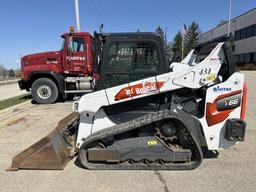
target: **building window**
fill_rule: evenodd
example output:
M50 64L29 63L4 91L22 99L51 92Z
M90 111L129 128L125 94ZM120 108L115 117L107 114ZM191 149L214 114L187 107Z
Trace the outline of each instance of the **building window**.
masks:
M236 64L240 65L250 63L255 63L256 65L256 52L252 53L239 54L235 55L235 60Z
M241 39L245 39L246 37L246 28L242 28L244 29L241 29Z
M256 36L256 24L254 25L253 26L253 35Z
M239 30L235 32L235 40L237 41L241 39L241 30Z
M244 58L244 54L239 54L238 62L239 64L243 64L245 59Z
M253 36L253 25L250 26L246 28L247 34L247 38L248 38Z
M244 63L250 63L250 61L251 53L248 53L244 54Z
M235 32L235 41L241 40L242 39L249 38L253 36L256 36L256 24L254 25L253 25L240 29L236 31Z
M236 57L236 64L240 64L239 58L239 54L237 54Z
M235 55L235 63L238 64L238 55Z
M256 53L253 53L253 58L252 62L255 63L256 63Z

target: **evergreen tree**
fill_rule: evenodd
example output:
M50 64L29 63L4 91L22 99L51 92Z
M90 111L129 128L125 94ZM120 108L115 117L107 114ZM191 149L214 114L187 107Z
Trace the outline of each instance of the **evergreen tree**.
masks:
M172 50L173 54L172 58L172 62L179 62L181 61L182 45L182 36L180 31L175 35L172 45Z
M155 29L155 33L156 32L162 35L162 37L164 37L164 33L163 29L159 26Z
M184 57L194 48L196 47L199 41L199 36L201 32L199 28L199 26L197 22L193 21L191 25L189 26L187 31L185 35L184 44Z
M8 76L11 77L15 77L15 73L13 69L10 69L9 72Z

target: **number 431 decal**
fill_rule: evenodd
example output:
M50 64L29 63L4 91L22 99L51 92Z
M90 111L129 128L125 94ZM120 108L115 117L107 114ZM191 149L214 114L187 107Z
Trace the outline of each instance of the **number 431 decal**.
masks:
M206 69L202 69L199 73L201 75L203 75L210 74L211 70L211 68L204 68Z

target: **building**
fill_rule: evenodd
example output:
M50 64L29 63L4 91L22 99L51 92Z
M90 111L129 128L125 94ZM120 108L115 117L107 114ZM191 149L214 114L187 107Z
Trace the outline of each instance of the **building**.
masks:
M256 64L256 8L253 9L239 16L232 19L230 25L230 32L234 37L234 43L235 45L234 52L236 63L239 65L243 65L247 63L252 63ZM199 43L202 44L212 41L220 41L226 37L227 37L228 29L228 22L224 22L226 23L221 24L214 28L200 35Z

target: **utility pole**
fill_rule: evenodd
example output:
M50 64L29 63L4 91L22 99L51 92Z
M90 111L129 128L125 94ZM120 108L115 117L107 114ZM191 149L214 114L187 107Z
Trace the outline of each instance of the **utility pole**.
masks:
M183 60L184 56L184 36L185 36L183 32L182 35L182 55L181 53L182 57L181 55L181 62Z
M184 58L184 44L185 36L187 32L187 27L184 23L181 31L183 32L181 32L182 38L182 48L181 53L182 51L181 56L181 60L185 59Z
M232 4L232 0L229 0L229 4L228 15L228 30L227 34L228 32L227 36L229 37L230 36L230 32L231 18L231 14Z
M78 0L75 0L75 8L76 20L76 24L77 32L80 32L80 25L79 10L79 5Z

